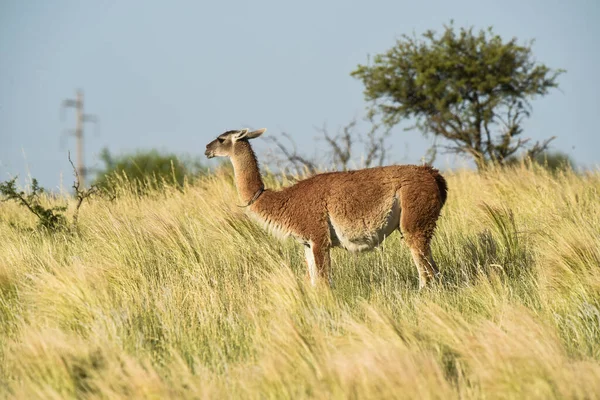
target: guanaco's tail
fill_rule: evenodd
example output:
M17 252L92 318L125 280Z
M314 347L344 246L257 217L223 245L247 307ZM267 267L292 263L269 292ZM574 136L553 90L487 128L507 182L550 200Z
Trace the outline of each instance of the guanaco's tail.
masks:
M447 192L448 190L447 183L444 177L440 174L438 170L432 167L429 167L429 171L431 175L432 175L436 182L439 190L442 206L445 204L447 197Z

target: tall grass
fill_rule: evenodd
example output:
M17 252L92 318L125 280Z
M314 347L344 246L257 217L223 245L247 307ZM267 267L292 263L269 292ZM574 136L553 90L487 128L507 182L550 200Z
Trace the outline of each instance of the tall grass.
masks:
M138 198L123 181L115 201L97 198L82 206L78 232L40 233L33 218L15 204L0 202L0 395L11 398L456 398L600 398L600 174L550 173L538 167L519 167L480 175L466 171L446 174L450 191L432 248L443 276L443 283L419 293L417 273L409 253L397 234L389 238L379 250L357 256L338 249L333 251L334 289L310 288L299 244L271 238L242 213L230 175L224 174L207 177L183 188L165 188ZM271 176L269 186L281 185ZM48 203L67 201L47 198Z

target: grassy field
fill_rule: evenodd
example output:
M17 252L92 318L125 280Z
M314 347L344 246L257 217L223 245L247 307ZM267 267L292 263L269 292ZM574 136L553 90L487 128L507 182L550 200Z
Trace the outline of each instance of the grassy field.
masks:
M310 288L300 246L291 240L280 243L243 215L231 178L225 171L178 190L171 187L140 198L127 193L125 184L117 200L93 199L81 208L78 233L40 233L33 215L13 202L0 203L0 398L324 398L491 398L600 398L600 172L581 175L569 171L553 175L539 168L523 167L480 175L467 171L446 174L450 190L432 247L443 277L443 283L419 293L417 274L408 251L396 233L379 250L354 256L342 250L332 251L334 290ZM67 199L47 199L49 203L64 204ZM268 186L282 185L271 178Z

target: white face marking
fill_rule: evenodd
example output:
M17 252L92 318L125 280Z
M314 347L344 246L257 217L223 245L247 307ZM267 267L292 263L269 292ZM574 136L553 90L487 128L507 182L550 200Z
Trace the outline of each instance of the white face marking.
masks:
M312 250L312 246L305 246L305 256L308 267L309 274L312 286L316 286L317 282L317 270L313 252Z

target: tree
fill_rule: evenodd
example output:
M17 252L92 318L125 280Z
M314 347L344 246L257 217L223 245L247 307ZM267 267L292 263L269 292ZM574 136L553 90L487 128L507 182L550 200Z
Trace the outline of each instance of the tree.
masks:
M155 188L160 187L164 182L182 186L186 176L191 176L200 172L204 169L198 161L183 161L174 154L164 154L155 150L145 151L139 151L133 154L124 154L116 157L111 154L109 150L104 148L99 156L104 163L104 168L97 172L97 177L94 184L100 188L112 190L119 177L126 177L129 181L134 183L138 189L146 185Z
M384 129L379 125L372 123L371 127L365 135L357 127L357 119L352 119L351 121L339 129L335 135L330 133L325 124L322 128L315 128L322 135L316 140L324 140L327 158L333 169L345 171L349 169L354 162L362 167L366 168L376 165L383 166L389 147L386 142L389 135L389 129ZM286 164L298 173L303 171L313 174L317 172L319 163L327 160L316 157L310 157L299 153L296 144L291 135L284 132L279 135L269 136L267 139L276 145L283 156L273 156L272 161L277 165ZM279 137L285 138L288 143L283 142Z
M503 164L508 157L527 148L530 158L545 150L552 138L531 145L528 139L521 138L523 120L529 116L531 111L530 101L537 96L546 95L550 89L558 87L557 78L564 70L553 70L535 61L531 49L532 41L520 46L515 38L506 42L493 32L491 27L476 34L472 28L462 28L457 33L452 22L440 37L433 31L428 31L420 38L404 35L388 52L374 56L372 65L360 65L350 74L363 82L365 99L372 102L369 112L373 118L377 116L390 128L405 119L413 118L416 122L415 127L426 135L430 134L447 139L438 146L447 151L471 156L480 170L490 163Z

